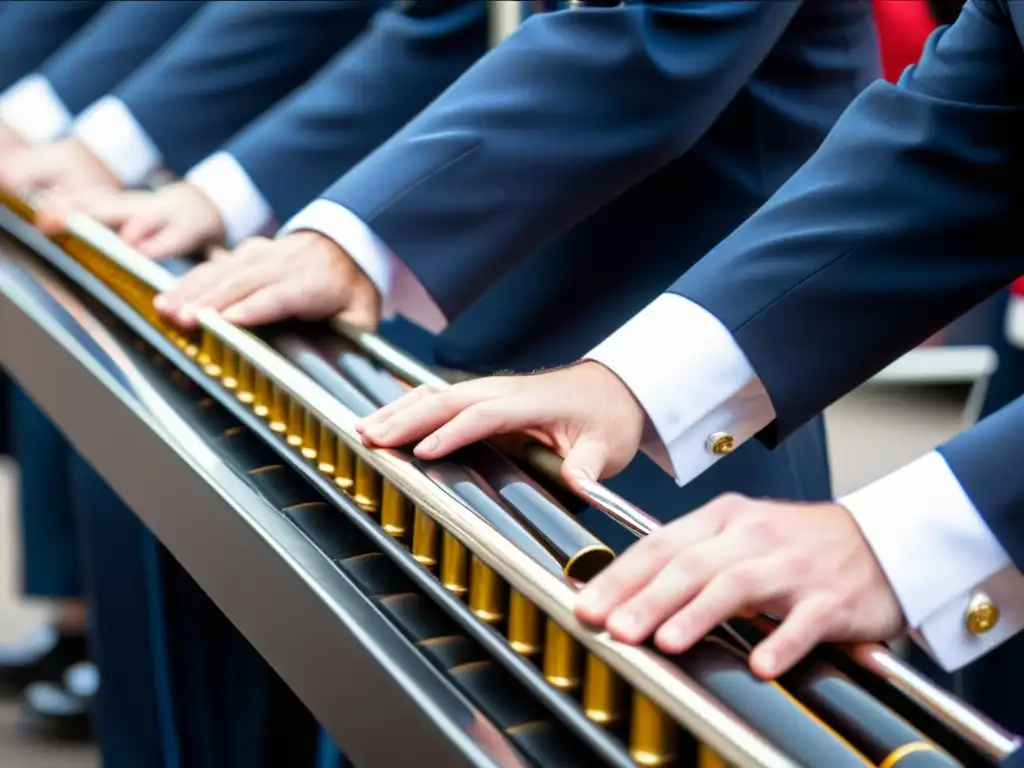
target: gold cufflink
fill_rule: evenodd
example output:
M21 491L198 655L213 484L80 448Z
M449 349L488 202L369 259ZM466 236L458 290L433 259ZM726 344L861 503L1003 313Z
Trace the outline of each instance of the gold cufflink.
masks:
M997 625L1000 615L999 609L991 599L984 592L978 592L972 598L968 606L965 617L965 624L968 631L974 635L985 634Z
M726 455L732 452L734 448L734 439L730 434L721 432L714 433L708 437L706 445L708 451L714 455Z

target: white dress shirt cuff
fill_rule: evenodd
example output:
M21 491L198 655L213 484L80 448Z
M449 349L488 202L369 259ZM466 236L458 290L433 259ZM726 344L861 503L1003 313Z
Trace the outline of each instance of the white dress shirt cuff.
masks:
M585 357L610 368L632 392L645 411L658 438L643 445L645 451L683 486L722 457L711 450L712 437L719 434L728 435L736 448L774 420L774 410L768 396L741 349L721 322L701 306L677 294L662 294Z
M338 204L325 199L318 199L307 206L288 221L277 235L281 236L300 230L315 231L333 241L350 256L376 286L382 298L382 316L387 319L398 313L432 333L438 333L446 327L447 321L440 309L413 273L365 223L349 210Z
M162 160L161 153L122 101L112 96L105 96L86 109L75 122L72 133L95 155L99 158L126 187L137 187L142 185L152 173L160 167Z
M228 246L233 247L246 238L265 233L273 223L274 215L268 203L239 162L228 152L217 152L197 165L186 174L185 179L201 191L217 209L224 225Z
M914 638L947 671L955 671L991 650L1024 628L1024 578L974 507L942 456L934 451L891 474L839 500L850 511L879 562L901 606ZM982 591L1000 608L1001 618L992 629L981 635L970 634L965 623L968 607L976 592Z
M0 120L16 132L30 145L38 145L50 143L64 136L71 127L73 118L60 97L46 78L39 74L30 74L11 86L0 95Z

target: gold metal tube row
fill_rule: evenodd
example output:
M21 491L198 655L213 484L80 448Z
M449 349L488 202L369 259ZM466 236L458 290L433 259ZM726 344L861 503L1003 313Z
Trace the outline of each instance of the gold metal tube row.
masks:
M613 672L603 659L586 650L616 648L610 659L619 667L644 658L607 640L594 643L594 636L581 635L590 647L583 649L574 634L581 630L562 606L544 595L552 585L537 588L526 573L518 573L519 587L509 590L505 580L483 559L472 553L468 586L470 607L481 620L492 624L516 617L517 626L508 632L536 640L536 631L523 631L531 615L524 605L547 617L542 666L549 683L563 690L577 690L583 682L586 704L596 722L613 717L616 710L610 692L617 682ZM268 419L274 432L292 433L291 407L296 405L304 415L297 447L307 445L307 415L315 416L320 435L337 435L333 468L339 487L348 482L353 497L359 496L368 512L381 510L382 475L394 466L378 454L364 450L355 435L349 435L351 418L324 417L293 394L287 380L301 374L287 369L265 371L238 346L222 337L229 330L247 345L263 345L255 338L241 333L209 313L201 321L200 348L195 356L209 376L222 377L225 353L237 360L240 395L246 391L251 370L252 411ZM157 276L149 262L128 267L106 252L95 259L97 251L87 243L75 256L116 291L178 346L188 345L187 337L157 321L151 302L156 290L165 290L173 279L166 273ZM411 483L404 471L387 481L405 499L406 487L428 504L415 503L410 546L412 556L425 567L436 569L440 557L439 532L455 543L445 545L454 555L462 537L469 535L463 520L450 518L455 530L440 527L437 519L449 517L442 502L419 483ZM640 765L666 765L673 760L675 724L660 707L640 691L634 688L628 748ZM756 751L760 765L790 768L793 763L757 737L751 738L741 729L730 742L724 732L735 729L724 709L701 702L704 717L693 722L716 739L737 765L750 765ZM533 595L540 597L574 626L570 633L534 602ZM316 453L321 471L330 474L329 449L324 453L324 440L318 437ZM662 702L676 704L641 675L637 680L642 688L657 691ZM546 578L529 562L524 569L535 571L539 582ZM505 569L518 558L498 557ZM525 652L535 647L535 642L520 643ZM137 268L144 275L131 274Z

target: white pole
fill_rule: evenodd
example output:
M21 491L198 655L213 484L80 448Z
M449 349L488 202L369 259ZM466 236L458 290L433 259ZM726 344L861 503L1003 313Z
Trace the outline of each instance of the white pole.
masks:
M521 22L522 16L521 2L517 0L489 0L488 4L489 24L489 43L492 48L500 43L518 27Z

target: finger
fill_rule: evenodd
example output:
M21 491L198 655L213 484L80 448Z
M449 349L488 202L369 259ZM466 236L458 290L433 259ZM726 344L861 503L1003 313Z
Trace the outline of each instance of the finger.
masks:
M153 211L136 210L130 214L122 217L120 223L119 236L126 242L138 248L147 240L157 235L167 228L167 222L164 217L153 215Z
M191 239L186 234L162 222L152 227L151 231L139 238L135 245L139 252L151 259L160 260L178 257L195 251L200 244L197 239ZM130 242L128 237L122 229L122 238Z
M157 295L154 300L154 307L162 314L172 321L185 327L190 327L196 323L196 312L191 307L211 286L222 280L237 278L238 269L231 275L225 274L224 264L207 262L190 269L179 281L174 289Z
M546 409L538 403L527 401L523 398L497 398L475 403L463 409L429 435L413 449L417 457L427 460L439 458L463 447L498 434L521 431L535 425L546 416Z
M214 291L209 294L208 305L214 308L223 307L222 312L224 319L236 324L246 326L262 325L300 315L305 302L305 287L297 280L273 280L274 272L267 270L260 270L256 277L259 282L254 282L251 293L235 300L227 300L221 301L220 296L231 295L226 291Z
M679 553L688 549L698 542L715 536L721 530L722 518L720 510L712 503L678 520L634 544L589 582L580 593L576 607L576 614L581 621L601 626L606 623L612 611L622 604L649 582L654 575Z
M566 455L562 465L561 472L563 477L570 486L579 490L576 476L579 475L591 481L595 481L601 478L608 463L610 454L610 449L606 442L587 437L578 440Z
M212 261L226 258L232 255L232 251L220 245L215 245L207 248L205 255L207 259Z
M180 281L177 290L166 295L169 312L181 322L186 324L194 321L196 313L204 307L220 311L237 304L256 291L277 281L274 265L258 258L240 258L232 261L204 262L188 272Z
M823 595L812 595L797 602L779 627L757 645L751 653L749 663L755 674L766 679L771 679L784 673L812 651L827 635L836 612L834 601Z
M640 589L630 598L622 603L608 618L607 626L609 633L622 641L635 644L643 641L668 619L683 608L718 574L744 556L744 549L734 536L718 535L702 541L687 549L681 550Z
M712 577L696 597L663 624L655 636L655 643L664 653L677 654L688 649L721 623L747 611L758 611L768 602L778 597L786 580L786 575L779 573L777 563L769 557L740 563Z
M49 192L41 195L37 202L36 226L45 234L51 236L65 231L68 217L74 213L86 209L89 203L86 194L71 192L67 193Z
M480 401L506 395L511 391L507 377L490 377L461 383L440 390L428 385L421 385L367 417L361 422L362 428L357 423L357 429L366 432L371 441L383 447L378 441L387 439L390 446L402 443L392 443L389 433L392 426L403 424L406 418L414 421L420 417L411 409L422 407L438 408L448 414L429 429L434 429L446 420L450 419L460 410ZM401 417L394 425L390 422L397 414Z
M417 397L402 398L401 406L389 412L385 420L375 425L365 433L375 445L382 447L394 447L407 444L415 440L421 440L454 418L465 409L473 405L475 401L465 396L463 391L455 389L442 393L424 394Z
M356 430L372 441L378 435L374 434L381 431L381 426L389 420L391 416L409 407L420 400L438 393L436 389L427 385L421 385L412 390L360 420L355 426Z

